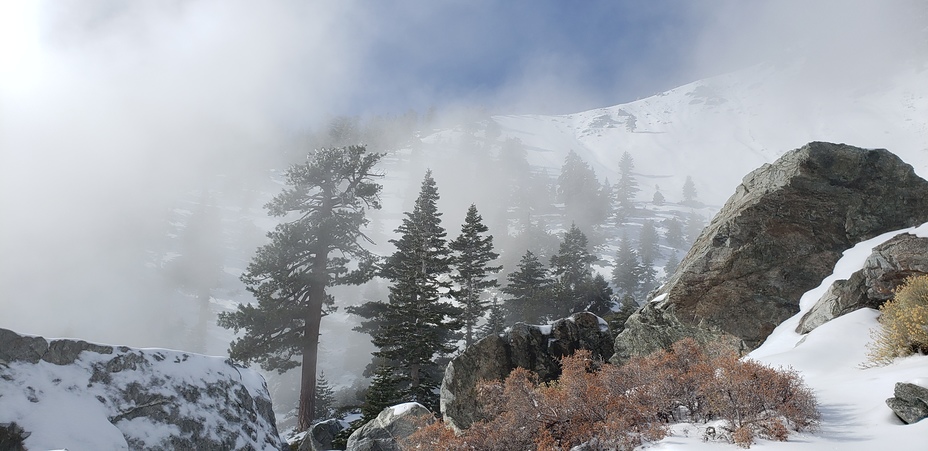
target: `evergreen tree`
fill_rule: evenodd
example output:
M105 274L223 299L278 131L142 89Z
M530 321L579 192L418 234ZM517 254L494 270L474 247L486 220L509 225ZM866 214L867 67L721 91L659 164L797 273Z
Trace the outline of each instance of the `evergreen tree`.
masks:
M655 205L660 206L664 205L664 204L666 200L662 193L661 193L659 185L655 185L655 192L652 198L652 203Z
M638 306L633 297L626 294L619 303L620 305L619 310L606 318L614 335L617 335L623 331L627 320L637 310Z
M450 271L450 251L445 241L446 233L441 224L441 214L437 209L438 191L434 180L428 170L412 212L407 212L402 224L396 231L402 237L391 241L397 249L385 262L381 275L392 282L387 304L381 301L370 302L349 311L367 318L358 329L372 334L372 343L379 349L373 354L397 368L397 385L403 398L394 401L416 401L434 411L437 407L437 396L435 392L441 381L443 369L437 361L454 350L455 332L463 325L459 318L462 311L442 298L451 287L446 277Z
M549 298L551 293L552 284L547 272L543 265L532 251L526 251L519 263L516 271L507 276L508 284L501 291L510 296L505 302L509 323L522 322L537 324L548 311Z
M386 408L397 404L399 400L404 396L398 388L401 377L396 374L396 369L389 365L380 365L375 372L371 383L366 393L364 403L361 408L362 420L359 426L374 419Z
M480 328L479 334L481 338L492 335L498 335L503 332L506 326L506 322L505 313L502 305L497 297L493 297L488 309L489 314L487 318L487 322Z
M644 260L653 261L660 257L660 253L659 236L653 222L650 220L646 220L643 225L639 235L639 249L638 253L641 259Z
M312 152L305 163L292 165L287 172L287 187L266 206L271 216L295 218L278 225L268 235L271 242L259 248L241 279L257 300L258 304L240 304L236 311L219 314L219 325L236 331L245 330L245 335L231 343L229 351L231 359L245 363L258 362L264 370L284 372L302 364L297 430L306 430L313 421L317 360L320 324L325 305L334 299L325 292L328 286L361 283L370 278L369 264L361 264L357 270L348 270L351 258L370 262L374 257L359 244L365 237L359 230L367 224L365 208L379 208L380 185L372 181L376 175L372 169L381 158L381 154L370 154L360 145L340 148L325 148ZM302 355L301 362L293 359Z
M619 179L614 189L616 204L616 210L619 218L625 220L634 210L634 202L637 194L640 190L633 174L634 168L634 161L631 155L626 151L619 160Z
M631 246L626 234L623 233L620 241L615 260L615 265L612 272L612 282L624 296L634 296L637 292L639 287L641 271L642 269L638 256Z
M610 312L613 304L613 291L609 284L602 275L597 273L591 278L586 292L585 307L583 310L591 312L597 315L602 316Z
M482 294L488 289L499 286L497 280L489 276L502 270L502 266L489 266L489 263L500 256L493 251L493 235L482 236L488 232L488 228L482 223L482 218L478 213L476 207L472 204L469 208L459 236L448 245L454 253L452 260L452 266L455 271L450 278L459 286L453 293L454 297L463 308L463 319L465 330L465 346L470 346L473 342L474 327L479 319L483 317L487 307L487 300L482 298Z
M683 225L681 221L676 217L672 217L663 221L663 225L666 229L665 238L669 246L675 249L682 249L685 245L686 240L684 236Z
M585 227L592 228L600 226L607 219L609 212L609 198L604 196L604 191L592 168L573 151L570 151L566 158L558 180L558 198L564 205L566 218Z
M653 260L647 257L642 257L641 262L639 276L639 298L647 300L649 294L657 285L657 273L653 265Z
M666 262L663 268L665 273L665 282L671 276L676 269L680 262L675 251L670 254L670 256Z
M690 176L687 176L684 184L682 190L683 204L689 206L698 206L697 193L696 189L695 184Z
M587 238L576 225L572 224L571 228L566 232L560 246L558 254L551 258L551 267L556 283L556 304L552 312L556 318L564 317L582 308L592 280L592 263L597 259L589 251Z
M332 418L335 412L335 394L325 377L324 372L321 372L316 382L315 393L314 418L318 420Z

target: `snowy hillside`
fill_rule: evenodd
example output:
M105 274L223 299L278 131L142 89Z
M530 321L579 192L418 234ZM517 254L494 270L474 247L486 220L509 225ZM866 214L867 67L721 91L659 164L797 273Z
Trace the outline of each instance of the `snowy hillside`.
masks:
M650 199L655 184L660 185L669 200L677 200L686 175L694 177L702 201L720 206L731 194L744 175L763 164L771 162L785 152L811 141L842 142L862 147L886 148L913 165L922 176L928 175L928 67L914 65L903 73L888 75L877 84L850 86L824 82L814 90L796 92L793 88L811 89L797 81L807 76L801 63L784 68L764 65L688 84L635 102L563 116L495 116L504 136L519 138L528 148L531 162L557 172L568 150L573 150L592 164L598 175L616 181L619 156L626 151L633 155L642 190L641 199Z

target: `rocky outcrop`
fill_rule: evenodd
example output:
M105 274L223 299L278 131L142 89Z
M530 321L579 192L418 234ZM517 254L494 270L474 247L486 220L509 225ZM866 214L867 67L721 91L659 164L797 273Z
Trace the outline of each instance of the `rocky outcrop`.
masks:
M406 403L384 409L375 419L370 421L352 433L347 442L347 451L401 451L401 442L421 427L431 424L434 420L433 414L421 404L415 403Z
M536 372L542 381L555 380L560 374L559 359L582 349L590 350L596 359L605 360L613 353L612 336L605 321L590 312L576 313L569 318L559 320L548 326L537 326L518 323L502 336L493 335L480 340L451 361L447 367L442 381L440 402L441 412L446 423L455 429L465 429L480 418L475 387L480 380L504 379L514 368L520 367Z
M651 310L641 309L629 318L624 331L616 338L617 361L624 355L646 354L664 346L662 341L642 336L640 324L653 323L659 316L675 318L671 327L678 329L663 335L689 335L692 327L729 337L730 341L740 341L745 351L759 346L778 324L798 312L798 301L803 293L817 286L833 269L842 252L857 243L886 232L928 222L928 182L918 177L910 166L888 151L880 149L863 149L841 144L815 142L785 154L773 164L767 164L747 175L734 194L703 232L668 281L656 294L667 297Z
M886 403L890 408L901 420L907 424L912 424L928 417L928 388L909 383L896 383L894 391L894 397L887 399Z
M159 349L138 349L94 344L70 339L48 340L42 337L26 336L0 328L0 423L14 422L29 434L24 445L30 449L281 449L283 445L278 434L269 394L263 379L255 372L232 364L224 359Z
M336 436L345 428L341 421L337 419L329 419L314 424L304 436L297 449L299 451L323 451L332 449L332 443Z
M825 294L802 318L796 330L799 333L806 333L834 318L862 308L878 308L887 300L893 297L895 291L908 277L928 274L928 238L922 238L904 232L873 248L873 252L866 260L862 269L853 273L849 279L835 281Z

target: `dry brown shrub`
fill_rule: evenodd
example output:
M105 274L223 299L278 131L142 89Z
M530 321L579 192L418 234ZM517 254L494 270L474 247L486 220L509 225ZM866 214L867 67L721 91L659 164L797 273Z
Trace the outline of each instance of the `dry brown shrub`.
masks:
M883 304L880 308L880 328L870 333L874 341L869 345L868 360L869 366L878 366L890 364L895 358L907 356L916 353L928 353L928 276L917 276L908 278L905 283L897 288L894 298Z
M750 448L751 445L754 444L754 432L751 427L743 426L737 428L732 435L732 439L736 445L742 448Z

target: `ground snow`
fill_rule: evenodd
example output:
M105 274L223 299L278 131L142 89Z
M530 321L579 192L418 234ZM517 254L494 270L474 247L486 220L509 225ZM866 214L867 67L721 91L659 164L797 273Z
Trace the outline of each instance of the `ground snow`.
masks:
M760 347L747 357L775 367L790 367L798 371L817 395L822 415L821 429L815 433L793 434L787 442L758 441L751 449L790 450L855 450L891 449L895 451L920 451L928 449L928 419L908 426L903 424L884 403L886 399L892 396L896 382L911 382L928 387L928 356L913 356L901 359L888 366L864 369L861 365L866 361L867 345L870 341L870 331L878 327L878 311L871 309L858 310L829 322L803 336L794 332L799 320L835 279L845 279L862 266L874 247L901 233L906 232L928 238L928 223L921 226L885 234L862 243L847 251L835 267L835 272L818 287L802 297L800 313L781 324ZM732 446L702 440L707 425L681 424L672 427L673 435L647 447L652 450L716 450Z

